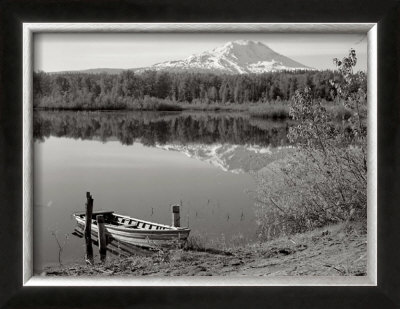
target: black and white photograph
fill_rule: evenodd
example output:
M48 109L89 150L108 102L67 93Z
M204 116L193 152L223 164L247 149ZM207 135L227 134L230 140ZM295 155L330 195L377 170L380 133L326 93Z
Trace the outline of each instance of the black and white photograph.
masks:
M368 134L368 41L366 33L238 32L177 33L99 32L44 32L33 34L32 92L33 108L33 275L43 277L113 277L134 278L157 277L230 277L234 278L303 277L368 277L367 175L369 171Z

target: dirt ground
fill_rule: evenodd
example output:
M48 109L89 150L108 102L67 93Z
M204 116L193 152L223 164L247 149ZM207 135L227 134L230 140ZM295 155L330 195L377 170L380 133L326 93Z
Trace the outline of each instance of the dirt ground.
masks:
M294 276L298 275L325 276L365 276L367 265L367 236L365 230L358 224L341 224L290 237L284 237L268 242L253 244L230 249L226 251L197 251L178 249L166 251L159 251L148 257L131 257L123 259L111 259L104 264L88 265L72 265L49 268L41 275L52 276L278 276L287 275Z

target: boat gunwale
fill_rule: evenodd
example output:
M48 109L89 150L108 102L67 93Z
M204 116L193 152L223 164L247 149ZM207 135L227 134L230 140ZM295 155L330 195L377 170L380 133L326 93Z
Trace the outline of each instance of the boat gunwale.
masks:
M112 212L112 215L121 217L128 218L135 221L148 224L155 226L166 227L166 229L160 230L154 230L143 228L132 228L128 226L120 225L114 225L105 223L105 227L108 229L117 231L133 233L145 233L158 234L163 233L170 234L186 232L190 232L190 229L187 227L176 227L138 219L132 217L116 214ZM73 215L75 219L85 225L85 214L74 213ZM95 219L91 219L92 225L97 226L97 225L93 223L97 221Z

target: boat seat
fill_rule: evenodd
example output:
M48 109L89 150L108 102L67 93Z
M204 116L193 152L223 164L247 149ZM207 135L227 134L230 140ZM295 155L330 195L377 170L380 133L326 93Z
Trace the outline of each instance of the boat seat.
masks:
M125 222L124 227L131 228L138 228L138 222L132 223Z

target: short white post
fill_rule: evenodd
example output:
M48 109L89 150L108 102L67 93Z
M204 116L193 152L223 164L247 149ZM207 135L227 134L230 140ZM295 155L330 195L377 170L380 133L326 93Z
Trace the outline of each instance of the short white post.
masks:
M171 209L172 211L172 226L175 227L180 227L180 206L178 205L172 205Z

